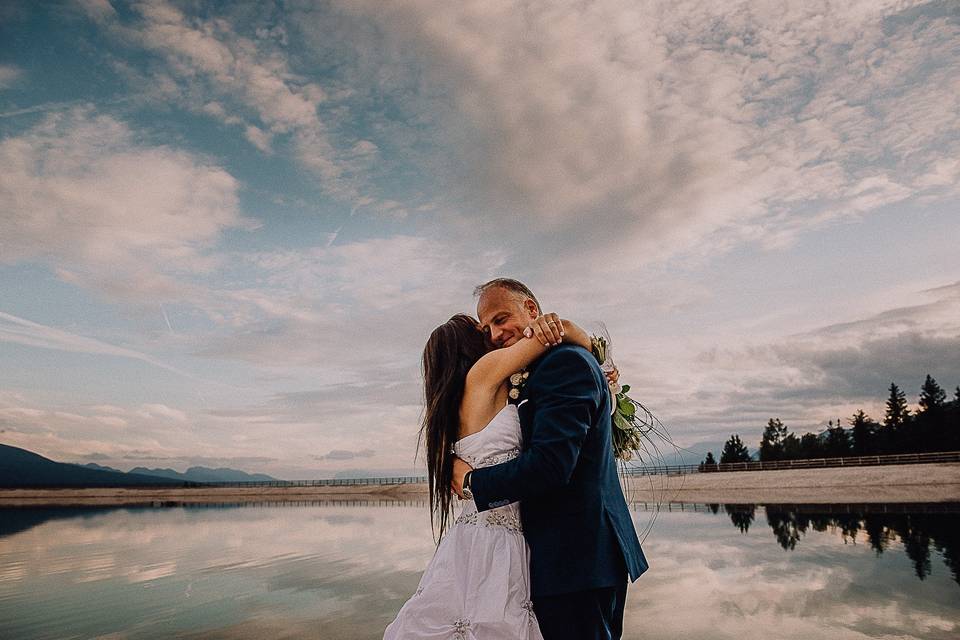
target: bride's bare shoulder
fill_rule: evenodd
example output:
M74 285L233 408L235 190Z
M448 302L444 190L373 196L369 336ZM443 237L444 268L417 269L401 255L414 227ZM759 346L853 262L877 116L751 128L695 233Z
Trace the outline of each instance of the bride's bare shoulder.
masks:
M468 383L460 408L460 438L482 430L492 420L507 401L507 388L502 388L491 394L488 389L472 387Z

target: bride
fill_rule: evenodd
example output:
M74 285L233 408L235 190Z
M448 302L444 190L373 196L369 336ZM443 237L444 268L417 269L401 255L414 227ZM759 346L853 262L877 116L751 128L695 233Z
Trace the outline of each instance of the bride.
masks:
M522 441L517 407L509 402L512 375L534 362L552 346L563 341L591 349L590 336L575 324L548 313L533 320L521 339L509 347L489 351L484 335L478 330L478 320L466 315L457 315L433 331L423 353L426 407L421 437L426 443L431 512L440 542L415 592L385 631L384 640L434 639L543 640L530 601L529 554L519 518L519 502L478 513L473 501L466 501L457 519L450 525L453 496L451 489L453 457L459 457L475 468L496 465L519 455Z

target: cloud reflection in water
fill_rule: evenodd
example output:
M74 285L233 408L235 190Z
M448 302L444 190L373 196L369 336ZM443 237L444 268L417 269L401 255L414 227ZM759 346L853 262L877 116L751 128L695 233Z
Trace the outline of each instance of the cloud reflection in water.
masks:
M424 503L378 503L198 508L6 511L0 544L0 637L58 638L69 632L84 637L115 633L127 638L377 637L413 590L434 549ZM954 638L959 630L956 527L958 510L936 513L851 513L775 507L672 505L660 518L644 545L652 567L629 591L625 638L860 638L881 637ZM637 512L638 525L651 515Z

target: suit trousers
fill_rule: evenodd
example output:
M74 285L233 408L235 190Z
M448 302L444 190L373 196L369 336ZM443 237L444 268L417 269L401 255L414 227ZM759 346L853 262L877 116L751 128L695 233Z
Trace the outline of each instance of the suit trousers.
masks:
M621 585L533 599L533 606L544 640L618 640L622 637L624 608L627 588L627 581L625 576Z

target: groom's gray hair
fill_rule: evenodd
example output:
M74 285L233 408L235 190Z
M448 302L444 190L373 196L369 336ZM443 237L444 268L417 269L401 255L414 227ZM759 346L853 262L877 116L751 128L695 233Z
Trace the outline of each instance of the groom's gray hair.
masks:
M491 289L496 288L504 289L520 297L531 299L536 305L538 311L542 313L542 308L536 297L530 289L520 281L509 278L497 278L475 287L474 292L474 296L479 298L482 294Z

